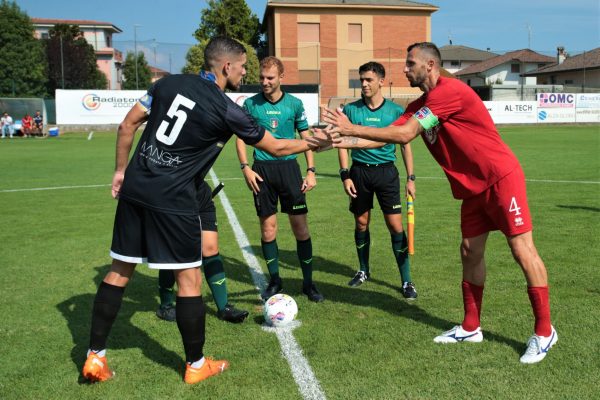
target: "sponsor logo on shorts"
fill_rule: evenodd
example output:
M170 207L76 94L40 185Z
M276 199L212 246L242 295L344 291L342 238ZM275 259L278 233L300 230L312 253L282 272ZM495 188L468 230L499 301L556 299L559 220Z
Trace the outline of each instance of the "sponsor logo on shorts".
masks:
M398 205L394 205L393 204L392 209L397 209L401 208L401 204L396 204Z
M292 209L295 210L302 209L306 208L306 205L302 204L304 205L294 205Z
M523 218L519 217L516 217L514 220L515 226L522 226L524 223Z

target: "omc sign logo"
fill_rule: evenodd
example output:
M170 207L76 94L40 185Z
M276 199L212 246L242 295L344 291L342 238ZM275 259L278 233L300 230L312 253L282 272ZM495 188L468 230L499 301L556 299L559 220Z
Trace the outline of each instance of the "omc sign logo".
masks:
M547 108L553 107L568 108L573 108L575 104L575 95L567 93L539 93L538 96L538 107Z
M82 99L82 104L84 108L90 111L92 111L96 110L100 107L101 103L99 100L99 96L95 94L86 94Z

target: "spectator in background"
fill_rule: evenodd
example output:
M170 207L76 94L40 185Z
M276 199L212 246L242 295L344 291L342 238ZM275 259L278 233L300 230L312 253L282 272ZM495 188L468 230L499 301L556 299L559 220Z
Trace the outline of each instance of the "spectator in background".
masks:
M2 139L6 138L5 137L8 132L10 138L12 138L14 133L14 129L13 124L14 122L11 116L6 112L5 111L1 119L0 126L1 124Z
M43 117L40 112L39 110L36 110L35 114L33 117L33 128L32 133L36 133L40 135L40 136L43 135Z
M32 136L32 132L33 124L34 123L33 118L28 114L30 113L26 113L21 122L21 131L23 135L23 137L28 137Z

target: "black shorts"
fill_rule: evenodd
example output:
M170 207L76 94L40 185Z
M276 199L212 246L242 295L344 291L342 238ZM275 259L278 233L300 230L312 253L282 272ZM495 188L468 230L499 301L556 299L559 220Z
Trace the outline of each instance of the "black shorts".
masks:
M149 268L160 269L181 269L199 267L202 263L201 219L196 215L179 215L157 212L120 199L118 203L115 218L110 256L114 259L130 263L148 263Z
M356 215L361 215L373 208L373 194L376 195L381 209L384 214L402 214L400 194L399 172L393 162L375 165L353 162L349 173L357 192L357 198L350 198L350 205L349 210Z
M259 217L266 217L277 213L277 204L279 199L281 206L281 212L293 215L299 215L308 213L305 195L301 190L303 180L297 160L293 159L291 160L263 161L255 161L252 167L253 171L257 173L263 178L263 182L259 182L259 193L254 195L254 199L256 211Z
M217 232L217 227L216 208L213 201L212 196L212 191L209 185L208 185L204 180L198 189L197 196L198 205L199 209L199 213L203 231L210 231Z

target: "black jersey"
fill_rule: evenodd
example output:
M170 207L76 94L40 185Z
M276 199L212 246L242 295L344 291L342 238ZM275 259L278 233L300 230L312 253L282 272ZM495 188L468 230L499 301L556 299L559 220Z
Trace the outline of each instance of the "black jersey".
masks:
M171 75L157 81L139 103L149 109L149 119L126 170L120 196L125 199L157 211L182 215L199 213L196 198L196 190L230 137L235 134L249 145L254 145L264 137L265 129L257 125L247 113L226 96L214 82L196 75Z

